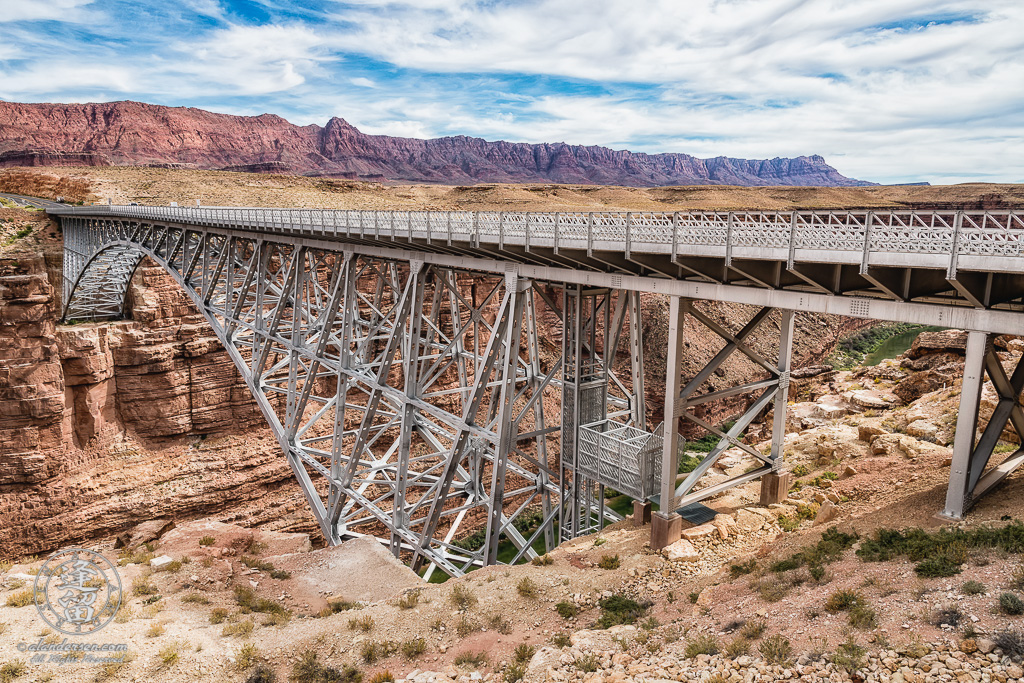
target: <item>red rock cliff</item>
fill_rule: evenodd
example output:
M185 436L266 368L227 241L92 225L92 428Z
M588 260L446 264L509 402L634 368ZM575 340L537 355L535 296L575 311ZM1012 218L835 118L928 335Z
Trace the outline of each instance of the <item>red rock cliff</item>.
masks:
M487 182L527 182L592 183L635 186L694 184L844 186L871 184L842 176L819 156L750 160L722 157L699 159L679 152L651 155L601 147L550 143L537 144L496 142L462 136L426 140L366 135L340 118L333 118L324 126L296 126L275 115L244 117L213 113L193 108L173 108L134 102L91 104L28 104L0 102L0 166L71 165L152 165L352 177L368 177L417 182L460 183Z

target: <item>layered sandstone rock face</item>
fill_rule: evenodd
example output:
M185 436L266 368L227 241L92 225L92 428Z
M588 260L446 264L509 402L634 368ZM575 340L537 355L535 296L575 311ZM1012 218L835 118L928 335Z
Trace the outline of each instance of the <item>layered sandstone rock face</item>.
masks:
M184 518L224 511L233 519L303 528L311 525L297 488L290 487L291 473L235 367L204 321L162 269L143 265L134 281L128 303L135 320L104 324L56 325L60 303L43 255L0 259L0 518L0 557L49 550L62 544L115 533L152 517Z
M387 180L454 183L551 181L561 183L593 183L641 187L686 184L825 186L852 186L873 184L844 177L817 155L754 161L724 157L700 159L681 153L645 154L594 146L493 142L462 136L426 140L366 135L342 119L333 117L325 126L296 126L270 113L255 117L230 116L191 108L173 108L134 102L91 104L28 104L0 102L0 166L109 165L144 165Z

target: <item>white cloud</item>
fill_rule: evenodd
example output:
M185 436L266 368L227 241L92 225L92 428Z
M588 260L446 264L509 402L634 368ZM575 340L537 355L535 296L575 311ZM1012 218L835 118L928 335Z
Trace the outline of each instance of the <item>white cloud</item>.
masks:
M175 49L184 56L182 60L167 64L165 71L172 76L184 74L198 78L200 87L220 89L232 94L258 95L289 90L305 83L307 76L316 71L318 64L337 59L326 52L324 39L309 26L295 25L232 26L214 31L202 42L179 43Z
M354 85L359 87L370 88L376 88L377 84L372 80L368 78L361 77L350 78L350 82Z
M80 10L84 7L93 3L93 0L0 0L0 23L6 22L52 20L65 22L80 21L85 20L87 15Z

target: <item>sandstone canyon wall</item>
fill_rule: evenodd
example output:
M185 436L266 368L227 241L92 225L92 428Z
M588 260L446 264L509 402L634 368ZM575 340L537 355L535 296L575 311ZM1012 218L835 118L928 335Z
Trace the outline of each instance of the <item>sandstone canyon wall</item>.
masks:
M514 143L459 136L425 140L364 134L341 118L333 118L324 126L297 126L273 114L250 117L217 114L194 108L174 108L128 101L96 104L25 104L0 101L0 166L137 165L313 175L414 182L459 183L494 182L544 182L624 185L639 187L671 185L818 186L854 186L874 184L844 177L817 155L754 161L724 157L701 159L682 153L649 154L561 143Z
M291 474L238 373L210 329L161 268L142 267L133 282L129 304L134 320L107 324L55 325L59 310L59 255L38 254L0 259L0 519L0 557L47 550L62 544L114 533L154 516L187 517L222 512L249 521L287 520L300 507L290 488ZM242 510L250 501L262 501L265 512ZM267 497L285 486L279 501ZM308 515L294 516L305 527Z

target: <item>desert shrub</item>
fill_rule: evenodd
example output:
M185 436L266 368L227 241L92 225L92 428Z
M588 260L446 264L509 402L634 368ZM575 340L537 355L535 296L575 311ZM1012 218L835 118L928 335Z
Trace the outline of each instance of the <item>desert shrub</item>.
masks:
M642 630L648 631L652 631L657 628L660 624L656 618L652 616L653 617L649 617L642 622L640 626Z
M273 670L266 666L260 664L252 674L246 679L245 683L277 683L277 677Z
M773 571L778 572L788 571L807 566L813 577L817 571L824 576L823 565L833 562L841 558L844 552L854 545L858 539L857 535L839 532L836 527L829 527L822 535L821 539L815 544L805 548L785 559L777 561L771 567ZM808 513L812 519L814 513Z
M413 608L418 605L421 593L422 592L418 589L404 593L398 600L397 605L399 608L404 610Z
M789 660L792 653L792 649L789 640L780 635L776 634L765 638L760 644L758 650L767 662L771 664L786 664Z
M612 570L620 568L620 559L618 554L613 556L607 555L602 556L602 557L598 564L599 568L607 570Z
M4 683L8 683L24 675L28 672L28 668L26 664L23 660L15 660L13 661L4 663L0 668L0 682Z
M961 592L965 595L983 595L987 590L986 586L982 583L974 580L970 580L963 583L961 587Z
M556 604L556 609L558 613L562 618L567 619L573 618L577 616L580 611L575 603L567 601L562 601Z
M453 587L450 597L451 602L458 608L464 610L469 608L477 603L477 598L463 583L456 583Z
M770 603L778 602L787 595L792 586L789 582L777 576L767 576L754 582L751 587L757 592L761 599Z
M851 637L842 644L838 646L836 653L832 656L832 662L838 667L851 673L862 667L865 661L866 649L858 644Z
M734 579L752 573L756 568L756 560L750 559L748 561L736 564L731 564L729 569L730 573L730 577Z
M247 567L256 570L269 572L275 570L274 564L249 555L241 555L240 562Z
M348 625L350 630L358 630L364 632L370 632L374 627L374 621L371 615L365 615L360 617L355 617L349 620Z
M875 610L866 604L856 604L850 608L848 615L849 624L855 628L863 630L873 629L877 624Z
M318 659L318 655L313 651L306 651L300 656L299 660L294 666L290 678L297 683L361 683L362 675L358 669L350 665L346 665L340 670L322 664Z
M853 607L864 603L864 599L859 591L848 589L842 589L834 592L828 597L824 605L825 609L832 613L849 610Z
M160 668L166 668L172 666L178 662L180 658L181 645L175 642L165 645L158 653L158 659L160 660L161 664Z
M181 601L184 603L206 605L210 604L210 600L205 596L200 593L195 592L191 592L182 597Z
M595 628L609 628L616 625L624 624L631 625L644 616L651 607L651 603L647 602L641 603L619 594L615 594L598 602L603 612L595 624Z
M538 593L538 586L528 577L523 577L517 584L517 591L520 596L530 598L535 598Z
M797 518L791 517L787 515L780 515L777 520L778 525L783 531L792 532L799 528L800 524L800 520Z
M513 650L513 658L516 663L526 663L530 661L536 652L536 648L526 643L521 643Z
M212 546L215 541L214 536L207 535L200 538L199 543L200 546Z
M554 560L550 556L549 554L543 554L545 555L540 555L534 558L530 563L536 566L545 566L553 564Z
M1000 528L984 526L971 529L943 528L933 533L915 528L904 530L879 529L872 538L863 542L856 553L863 561L886 561L899 557L905 557L918 565L914 568L920 576L926 578L956 575L961 571L961 565L968 560L969 549L992 548L1018 554L1024 552L1024 522L1014 520Z
M597 671L600 666L600 662L596 656L592 654L588 654L576 658L573 663L574 667L585 673L592 673Z
M153 584L150 575L140 575L133 580L132 585L132 593L136 596L145 596L157 594L158 590L157 587Z
M955 604L938 609L933 616L932 621L933 625L940 627L946 625L954 628L958 627L965 615Z
M802 477L806 476L810 474L810 470L806 464L799 464L792 468L792 474L797 477Z
M747 621L739 630L739 635L748 640L755 640L763 636L767 629L767 623L765 619L761 618L757 618Z
M159 637L165 633L165 627L159 623L151 624L146 633L146 637L151 638Z
M484 665L487 660L487 654L483 651L476 652L470 651L464 651L456 656L453 663L457 666L468 666L479 667Z
M355 609L360 606L359 603L352 602L339 598L332 598L327 600L327 607L323 610L322 614L326 616L340 612Z
M276 601L265 598L259 597L252 588L245 586L234 586L234 595L237 603L244 611L248 610L253 612L268 613L280 615L290 615L290 612L282 605Z
M693 658L701 654L712 655L716 654L720 651L718 642L713 634L701 634L687 642L684 653L687 658Z
M394 683L395 679L393 674L388 670L385 669L374 674L370 679L369 683Z
M255 625L253 621L248 619L244 619L233 623L229 623L225 625L222 631L222 636L234 636L245 637L251 634Z
M240 648L236 657L235 667L241 670L246 670L257 664L263 657L256 646L250 643L246 643Z
M511 621L506 617L499 613L495 613L487 617L487 623L488 627L504 635L512 634L511 633L513 629Z
M554 647L561 649L572 644L570 638L565 632L559 632L552 636L551 642Z
M1002 613L1013 616L1024 614L1024 600L1012 592L1003 592L999 597L999 608Z
M227 619L228 615L228 610L224 608L215 608L211 611L209 620L211 624L219 624L223 622Z
M513 662L504 669L502 678L503 678L504 683L516 683L524 678L527 672L527 667L526 663Z
M384 659L396 653L399 649L400 645L393 641L364 641L360 647L360 654L363 660L367 663L372 663L380 659Z
M278 580L285 580L291 578L291 572L286 570L275 569L270 572L270 578Z
M993 634L992 639L996 646L1002 650L1005 655L1018 662L1024 660L1024 634L1018 631L1006 629Z
M462 615L456 624L455 629L460 638L464 638L470 634L480 629L480 625L475 621L468 618L464 615Z
M728 657L732 659L749 654L750 650L750 641L742 637L737 637L728 643L724 649L724 654Z
M423 638L416 638L411 640L403 642L400 647L400 650L403 656L408 659L413 659L418 657L426 652L426 640Z
M23 607L34 603L34 598L33 589L29 588L15 592L9 595L5 603L7 607Z

